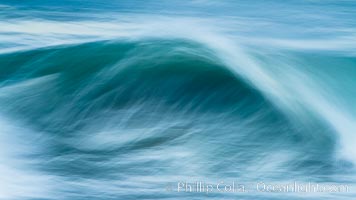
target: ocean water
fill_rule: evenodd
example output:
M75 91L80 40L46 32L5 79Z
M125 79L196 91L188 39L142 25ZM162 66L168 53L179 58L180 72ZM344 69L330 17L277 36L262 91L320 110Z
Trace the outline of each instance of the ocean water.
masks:
M62 200L173 199L317 199L323 200L356 199L356 2L352 0L276 0L232 1L194 0L190 1L168 0L98 0L28 1L0 0L0 200Z

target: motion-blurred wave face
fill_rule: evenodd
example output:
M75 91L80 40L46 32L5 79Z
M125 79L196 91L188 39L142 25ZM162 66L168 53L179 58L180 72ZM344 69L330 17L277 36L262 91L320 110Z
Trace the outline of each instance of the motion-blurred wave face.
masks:
M356 0L194 0L190 1L172 0L31 0L26 1L0 0L0 200L113 200L160 199L169 200L190 199L195 200L218 199L265 200L339 200L356 199Z

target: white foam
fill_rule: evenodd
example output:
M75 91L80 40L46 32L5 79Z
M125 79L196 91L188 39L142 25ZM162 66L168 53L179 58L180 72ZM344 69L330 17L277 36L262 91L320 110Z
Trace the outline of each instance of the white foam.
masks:
M50 176L36 170L33 167L36 161L27 157L37 150L33 147L37 144L28 142L30 142L29 138L33 137L31 132L24 128L18 126L0 116L0 144L1 148L0 155L0 199L5 200L13 199L36 198L44 198L48 197L53 185L52 179Z

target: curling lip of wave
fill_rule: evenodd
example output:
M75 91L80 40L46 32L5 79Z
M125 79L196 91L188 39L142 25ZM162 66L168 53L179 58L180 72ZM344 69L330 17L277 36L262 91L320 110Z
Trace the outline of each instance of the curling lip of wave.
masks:
M204 19L189 17L178 19L173 18L156 16L149 20L145 19L145 16L138 16L124 21L118 21L112 20L108 22L95 22L91 21L69 22L62 22L46 20L16 20L8 22L0 22L0 35L2 35L2 43L6 45L10 40L9 46L1 49L0 53L5 53L48 46L89 42L100 40L110 40L119 38L134 39L149 37L164 38L198 38L203 35L212 33L227 37L239 42L239 45L250 45L265 48L278 48L301 51L305 50L322 51L337 51L351 53L355 50L356 42L356 31L352 30L342 31L342 34L331 37L317 38L309 38L295 39L292 37L288 38L277 38L273 36L243 36L243 29L251 29L248 25L241 23L231 30L222 23L212 19ZM234 36L228 33L232 31L242 31L241 36ZM135 20L135 24L131 23L132 20ZM22 39L18 40L20 34ZM14 43L10 42L17 41Z

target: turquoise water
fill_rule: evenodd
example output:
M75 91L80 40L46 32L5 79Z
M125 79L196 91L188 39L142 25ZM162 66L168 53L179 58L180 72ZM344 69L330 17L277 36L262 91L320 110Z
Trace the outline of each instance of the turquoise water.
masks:
M55 1L34 1L0 1L0 199L8 200L71 199L321 199L354 199L356 194L356 148L356 86L356 3L352 1L307 0L299 1L221 1L197 0L188 2L178 1L81 1L77 0ZM324 187L324 191L310 191L310 185ZM295 185L306 186L297 191ZM234 185L235 190L227 190Z

